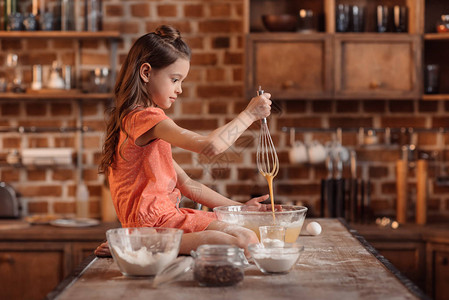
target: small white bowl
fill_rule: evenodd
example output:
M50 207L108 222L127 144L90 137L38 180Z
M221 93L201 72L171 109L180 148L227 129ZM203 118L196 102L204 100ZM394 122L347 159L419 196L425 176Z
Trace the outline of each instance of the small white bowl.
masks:
M284 247L268 248L265 247L260 243L256 244L251 244L248 248L253 260L258 268L265 274L283 274L287 273L291 271L298 260L301 252L304 250L304 247L294 243L288 243L284 244Z
M153 276L162 270L176 258L178 254L183 231L179 229L167 228L156 228L145 227L141 228L123 228L111 229L106 232L109 247L113 257L123 275L130 276Z

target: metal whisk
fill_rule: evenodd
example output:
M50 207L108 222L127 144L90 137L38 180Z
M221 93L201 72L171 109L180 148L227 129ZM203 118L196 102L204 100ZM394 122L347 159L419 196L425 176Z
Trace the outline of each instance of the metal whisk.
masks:
M257 154L256 156L258 169L261 174L265 177L268 183L270 192L270 196L273 206L274 204L273 191L272 185L273 179L278 173L279 169L279 162L278 158L267 124L266 118L261 119L261 127L258 141ZM259 85L258 95L262 95L264 92ZM272 207L274 211L274 206Z

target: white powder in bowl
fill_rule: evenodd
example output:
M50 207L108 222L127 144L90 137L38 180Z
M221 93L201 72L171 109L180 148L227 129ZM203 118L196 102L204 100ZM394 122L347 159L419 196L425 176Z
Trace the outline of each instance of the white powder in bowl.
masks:
M253 255L253 259L255 260L256 264L263 272L272 273L284 273L289 271L295 264L299 257L299 253L293 253L289 254L273 254L269 255L265 254L259 254Z
M273 239L267 238L262 240L262 245L263 243L264 247L271 248L280 248L284 247L284 243L283 241L278 239Z
M146 248L145 246L136 251L125 249L123 251L117 246L112 247L114 259L122 273L131 276L150 276L155 275L169 264L173 260L177 257L178 251L175 249L169 252L153 253Z

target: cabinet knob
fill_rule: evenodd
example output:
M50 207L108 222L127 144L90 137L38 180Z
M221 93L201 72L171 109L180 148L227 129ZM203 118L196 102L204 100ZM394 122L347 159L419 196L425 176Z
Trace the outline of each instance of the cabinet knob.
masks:
M3 263L14 264L15 262L15 260L12 255L8 254L6 254L1 256L0 257L0 264Z
M282 84L282 88L285 89L289 89L293 87L294 87L295 84L294 81L290 80L286 80L288 81L284 81Z
M384 84L380 81L379 81L374 80L370 82L369 87L371 89L377 89L382 87L383 85Z
M441 260L441 265L445 266L449 264L449 260L448 257L443 257Z

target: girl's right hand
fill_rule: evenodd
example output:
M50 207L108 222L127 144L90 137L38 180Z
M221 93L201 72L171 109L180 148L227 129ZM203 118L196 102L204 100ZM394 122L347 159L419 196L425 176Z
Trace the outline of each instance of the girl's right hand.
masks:
M271 94L269 93L265 93L261 95L253 98L252 98L245 110L245 112L249 113L254 119L254 120L258 120L269 116L271 111L271 105L272 101L270 100L271 96Z
M254 231L238 225L228 224L218 220L212 222L209 226L206 231L211 230L221 231L219 232L226 234L227 237L221 236L225 244L232 244L244 249L246 256L249 256L248 245L254 243L258 243L259 241Z

